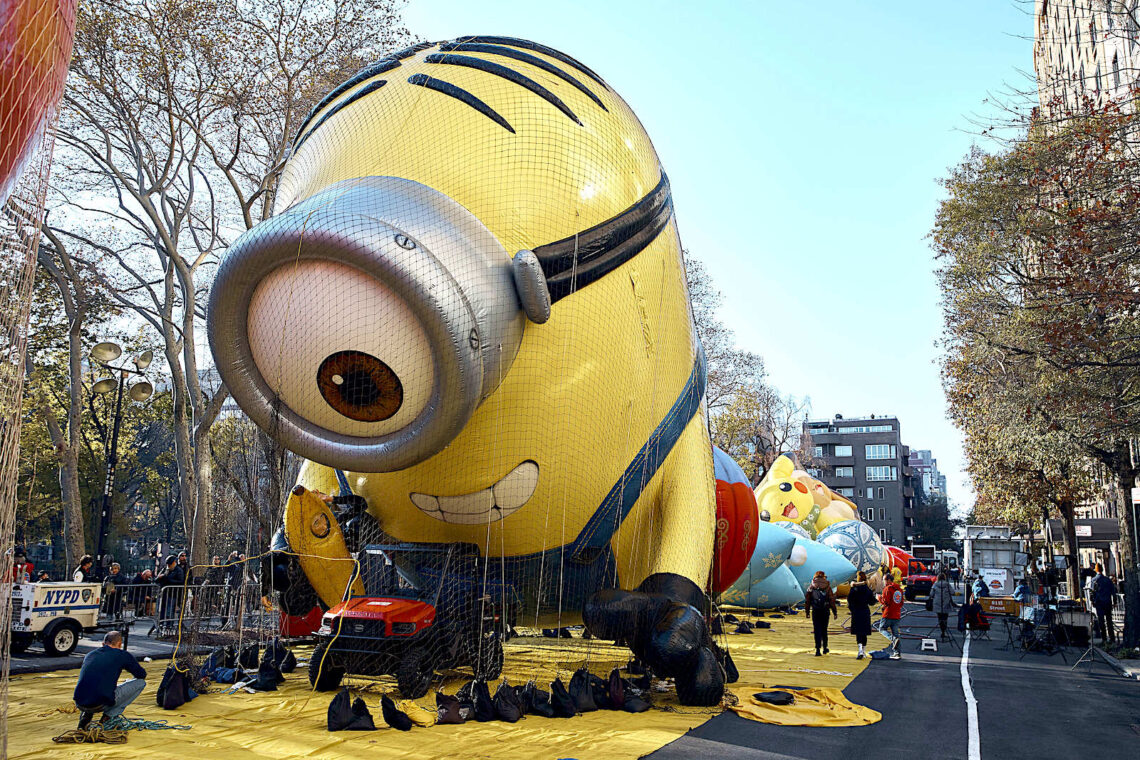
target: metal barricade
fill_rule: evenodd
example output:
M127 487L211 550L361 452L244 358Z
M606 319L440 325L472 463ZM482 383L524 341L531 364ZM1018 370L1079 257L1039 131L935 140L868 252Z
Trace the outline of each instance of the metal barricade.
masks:
M155 603L158 589L153 583L139 584L118 584L106 583L103 590L99 616L101 623L129 622L143 618L153 617L155 613Z
M159 589L156 600L155 623L157 635L161 637L177 636L181 627L181 632L209 633L240 629L254 624L250 616L265 615L261 608L261 592L259 583L247 582L235 587L225 584L203 584L167 586Z

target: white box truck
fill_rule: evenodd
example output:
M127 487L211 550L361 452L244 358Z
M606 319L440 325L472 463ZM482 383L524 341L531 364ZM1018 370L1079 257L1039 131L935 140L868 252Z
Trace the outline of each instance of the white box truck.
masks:
M1013 538L1012 531L1009 527L996 526L966 525L965 529L964 546L964 569L968 577L975 573L979 574L986 583L992 596L1007 596L1012 594L1015 579L1024 575L1024 567L1016 565L1017 555L1024 551L1023 540Z

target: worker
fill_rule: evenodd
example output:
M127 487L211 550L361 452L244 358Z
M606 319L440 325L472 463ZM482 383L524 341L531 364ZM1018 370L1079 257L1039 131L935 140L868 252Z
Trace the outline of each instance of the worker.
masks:
M146 673L134 657L123 650L123 637L120 631L110 631L104 637L102 647L87 654L84 658L73 696L74 701L80 712L79 729L84 731L91 722L96 712L102 712L104 722L123 713L126 707L140 695L145 685ZM121 684L116 683L124 669L136 677Z

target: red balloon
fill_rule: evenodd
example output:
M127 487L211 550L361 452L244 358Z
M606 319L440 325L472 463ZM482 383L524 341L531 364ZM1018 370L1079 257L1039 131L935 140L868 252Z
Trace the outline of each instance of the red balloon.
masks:
M0 204L6 200L16 179L48 122L61 95L70 60L76 13L76 0L0 0Z
M716 505L717 527L712 580L712 592L717 595L729 588L743 573L752 557L757 540L758 507L754 493L747 483L732 483L716 479Z

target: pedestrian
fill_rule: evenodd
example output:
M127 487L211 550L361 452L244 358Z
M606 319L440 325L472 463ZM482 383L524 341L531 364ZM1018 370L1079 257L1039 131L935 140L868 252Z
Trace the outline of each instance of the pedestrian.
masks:
M78 729L85 730L97 712L103 712L102 721L121 715L127 706L139 696L145 687L146 673L134 657L123 650L123 637L120 631L111 631L105 634L102 647L89 653L84 657L73 699L80 712ZM119 685L118 680L124 669L135 677Z
M890 659L901 659L901 654L899 650L901 639L899 627L904 601L904 595L902 589L894 579L890 576L879 598L881 604L883 608L879 629L880 633L889 640L891 650Z
M73 582L79 583L90 582L94 576L93 570L94 560L91 555L83 555L80 559L78 564L73 574Z
M1096 631L1102 642L1115 643L1115 633L1112 620L1114 586L1108 577L1104 575L1102 565L1098 562L1095 566L1096 574L1092 580L1091 587L1091 596L1096 615Z
M936 613L941 634L941 639L945 640L949 637L948 630L948 616L958 605L954 602L952 589L945 573L939 573L930 593L930 609Z
M114 561L110 566L110 572L104 581L104 609L111 614L114 619L121 620L122 616L122 607L124 599L124 589L119 587L126 586L128 580L121 570L121 565Z
M205 577L205 585L219 586L223 585L224 581L225 569L222 565L220 556L216 555L212 557L212 565L206 570Z
M168 555L165 559L165 568L156 576L155 581L159 588L159 622L173 619L178 613L179 606L178 602L183 592L181 587L185 585L186 578L174 555Z
M975 578L972 585L973 596L975 600L982 597L989 597L989 590L987 585L980 575L979 573Z
M1033 596L1025 579L1023 578L1017 580L1013 594L1013 599L1017 602L1024 605L1030 604Z
M45 570L41 570L36 578L35 583L44 583L51 582L51 578L49 572Z
M859 571L856 580L852 583L847 597L847 601L851 616L850 633L855 636L858 646L857 659L863 659L865 655L865 647L869 636L872 631L871 616L871 606L875 604L875 595L868 583L867 576L864 571Z
M805 595L805 603L812 620L815 645L815 656L821 656L821 646L823 655L829 652L827 627L829 620L829 612L837 618L838 614L835 595L824 571L817 571Z
M145 569L132 577L128 601L134 606L136 616L144 616L153 614L153 575L150 569Z
M22 547L15 547L13 554L12 582L18 584L29 583L34 576L34 563L27 560L25 552Z

